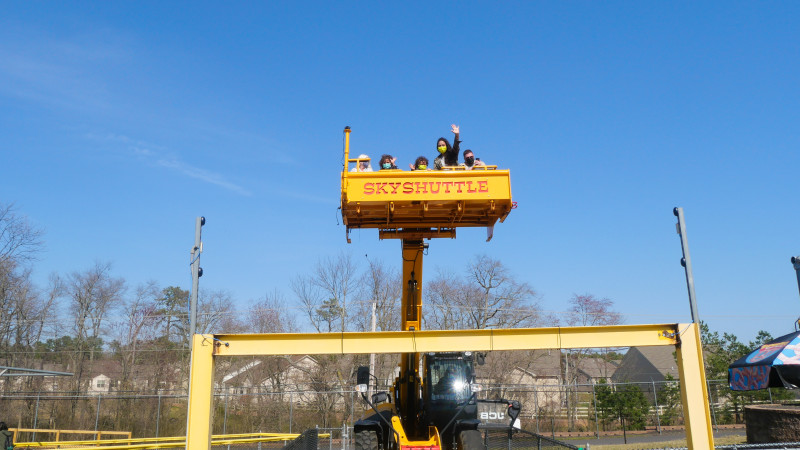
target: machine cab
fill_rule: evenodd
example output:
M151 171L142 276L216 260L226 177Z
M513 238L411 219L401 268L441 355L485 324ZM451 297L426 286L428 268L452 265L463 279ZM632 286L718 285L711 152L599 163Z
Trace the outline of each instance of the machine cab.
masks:
M461 403L467 401L472 394L472 387L474 380L474 369L472 356L464 353L436 353L425 355L425 393L424 397L431 403L445 402L454 403Z

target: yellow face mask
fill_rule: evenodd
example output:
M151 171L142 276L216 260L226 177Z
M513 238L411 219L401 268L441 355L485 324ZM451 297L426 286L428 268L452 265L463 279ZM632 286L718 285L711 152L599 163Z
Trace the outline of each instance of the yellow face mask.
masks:
M447 149L446 146L438 146L437 148L440 153L445 153Z
M425 170L427 169L427 165L422 164L417 166L417 170Z

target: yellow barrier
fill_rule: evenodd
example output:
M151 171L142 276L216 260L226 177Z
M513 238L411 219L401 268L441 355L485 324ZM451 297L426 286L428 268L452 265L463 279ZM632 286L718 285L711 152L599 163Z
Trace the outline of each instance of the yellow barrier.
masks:
M92 435L96 436L96 440L100 440L104 436L115 435L120 436L118 435L126 436L129 440L133 434L128 431L107 431L85 430L60 430L44 429L22 428L10 428L8 429L14 433L13 439L15 447L22 445L16 443L17 433L22 432L56 434L55 442L61 442L61 434L77 434Z
M102 440L103 445L99 445L99 440L38 442L24 442L15 444L15 447L26 448L63 448L67 447L71 450L89 449L96 450L139 449L175 448L186 446L186 437L179 436L174 437ZM297 438L300 434L278 433L249 433L245 434L212 435L212 445L229 445L262 442L289 441ZM130 432L103 432L107 433L126 434L130 436ZM319 437L329 437L329 434L320 434ZM36 430L38 431L54 432L56 430ZM19 429L29 431L31 429Z

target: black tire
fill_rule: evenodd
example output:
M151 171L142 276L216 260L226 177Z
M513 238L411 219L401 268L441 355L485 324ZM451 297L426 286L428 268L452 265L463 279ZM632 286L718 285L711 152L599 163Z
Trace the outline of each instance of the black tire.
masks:
M378 450L379 446L377 432L373 430L360 430L355 435L354 444L355 450Z
M482 434L479 430L463 430L458 434L457 445L458 446L457 450L484 450L484 444Z

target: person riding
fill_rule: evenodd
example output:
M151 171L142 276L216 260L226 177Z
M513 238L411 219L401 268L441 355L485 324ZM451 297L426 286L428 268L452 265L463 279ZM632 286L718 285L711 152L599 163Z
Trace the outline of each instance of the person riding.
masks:
M384 153L381 157L379 163L379 170L398 169L398 168L395 164L396 158Z
M458 156L460 149L459 130L459 126L452 124L450 129L455 134L453 147L451 146L448 140L441 136L437 141L437 150L439 154L434 160L434 170L440 170L446 166L458 166Z
M428 167L428 160L425 156L420 156L416 159L414 164L409 164L411 170L430 170Z
M476 159L473 152L469 149L466 149L463 154L464 160L463 164L466 170L471 170L477 166L486 166L480 159Z
M441 377L434 387L434 394L441 394L452 393L455 389L456 375L456 371L453 367L449 367L444 376Z
M358 159L367 159L367 161L359 161L354 168L349 171L353 172L372 172L373 170L371 165L371 161L369 161L369 156L365 154L358 155Z

